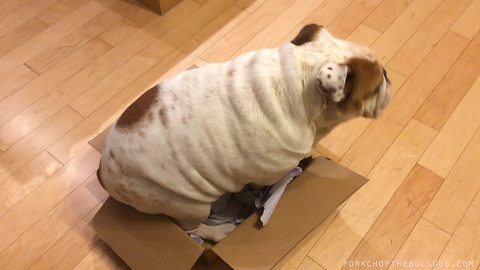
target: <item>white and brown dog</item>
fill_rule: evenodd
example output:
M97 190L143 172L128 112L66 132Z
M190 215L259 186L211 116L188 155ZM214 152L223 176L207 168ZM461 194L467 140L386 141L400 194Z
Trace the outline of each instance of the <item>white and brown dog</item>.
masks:
M107 138L98 175L99 180L112 197L145 213L160 213L169 216L185 231L194 232L203 238L218 241L235 227L229 224L212 226L202 224L210 212L211 204L226 192L239 192L247 183L259 186L271 185L311 153L318 141L340 123L359 116L377 117L387 104L391 96L390 83L383 68L368 48L335 38L322 26L312 24L304 27L292 42L275 49L263 49L245 54L225 63L210 64L200 68L183 72L150 89L128 107L115 124Z

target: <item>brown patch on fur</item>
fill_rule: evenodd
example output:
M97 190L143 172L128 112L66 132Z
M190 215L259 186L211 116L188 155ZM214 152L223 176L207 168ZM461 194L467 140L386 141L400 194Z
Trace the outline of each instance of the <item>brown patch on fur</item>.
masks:
M101 176L101 171L100 166L102 165L99 165L99 167L96 173L97 174L97 178L100 184L105 191L106 189Z
M147 91L143 94L124 111L117 122L116 126L123 128L129 128L142 120L147 114L150 108L156 101L158 97L159 93L159 85L153 87Z
M115 157L114 153L110 150L109 152L109 156L113 159L115 159Z
M315 24L309 24L305 26L304 26L297 35L291 42L293 44L299 46L312 41L315 40L318 34L323 27L323 26Z

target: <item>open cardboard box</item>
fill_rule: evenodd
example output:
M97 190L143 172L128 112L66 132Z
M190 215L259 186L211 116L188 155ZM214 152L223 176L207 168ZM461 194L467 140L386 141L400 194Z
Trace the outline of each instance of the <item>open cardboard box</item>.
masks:
M307 235L343 202L365 183L367 179L325 158L320 157L315 159L301 175L288 185L269 223L263 228L258 225L259 215L254 213L223 240L212 247L202 247L194 241L167 217L160 215L148 215L139 212L110 198L104 204L92 220L92 226L97 233L132 269L271 269ZM96 136L90 143L94 148L101 152L108 129Z

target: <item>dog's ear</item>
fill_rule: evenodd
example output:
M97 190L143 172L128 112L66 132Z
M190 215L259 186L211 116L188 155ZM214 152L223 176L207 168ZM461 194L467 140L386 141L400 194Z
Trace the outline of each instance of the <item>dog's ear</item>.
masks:
M351 78L349 76L353 75L350 68L347 64L327 63L321 66L317 73L316 78L317 86L319 90L333 101L338 102L342 101L345 97L347 92L349 91L347 81L349 82Z
M300 46L304 44L315 40L318 36L321 31L324 27L320 25L314 24L308 24L303 27L297 35L291 42L291 43L295 45Z
M379 63L375 60L364 57L352 57L346 61L346 62L355 78L354 82L355 92L353 98L360 99L373 95L375 91L383 80L383 70Z
M375 60L371 60L363 57L352 57L347 59L342 63L326 63L321 66L316 77L319 90L329 97L334 102L341 102L348 97L352 101L360 105L364 99L374 94L375 90L379 85L383 78L383 73L380 66Z

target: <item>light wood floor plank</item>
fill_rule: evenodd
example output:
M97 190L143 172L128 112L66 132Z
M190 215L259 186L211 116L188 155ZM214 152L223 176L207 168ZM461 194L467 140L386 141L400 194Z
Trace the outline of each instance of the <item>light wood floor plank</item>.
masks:
M457 160L473 136L480 126L480 113L478 103L480 99L480 78L477 79L445 124L435 139L422 157L419 163L442 177L446 177Z
M182 18L187 18L197 10L200 6L200 5L190 0L184 0L168 13L161 17L157 16L147 24L142 27L139 26L139 22L133 22L137 20L126 19L125 17L106 32L105 32L98 36L113 46L117 46L122 42L131 40L131 36L138 32L139 27L140 27L142 31L151 35L156 38L159 38L180 22ZM128 14L129 10L129 6L124 4L123 6L116 7L115 12ZM143 19L141 23L146 23Z
M414 0L400 0L402 1L394 0L385 0L372 12L364 22L365 25L370 27L380 32L384 32L403 12Z
M26 232L0 253L0 264L7 269L26 269L30 266L34 269L52 269L52 267L42 267L42 257L48 258L52 262L60 263L56 260L63 258L59 252L56 258L52 257L49 253L53 247L57 252L58 245L62 244L63 236L69 237L78 233L76 225L87 215L90 221L93 215L92 210L97 209L99 205L106 197L106 192L102 189L95 186L99 184L95 176L92 176L79 186L77 183L69 183L77 187L67 196L60 201L47 213L32 225ZM74 252L78 252L80 247L75 246L73 242L71 247L63 246L63 252L69 253L73 256ZM69 269L64 265L59 264L57 269ZM81 258L78 258L70 268L71 269ZM52 180L48 180L48 184L53 184ZM85 219L82 224L89 223ZM66 178L61 180L68 182ZM65 193L61 189L60 194Z
M26 64L38 73L43 73L53 67L61 61L90 41L102 32L110 32L106 30L115 23L120 20L119 16L109 10L106 10L79 28L55 43L54 45L47 48L26 62Z
M138 54L134 56L126 63L107 76L102 80L69 103L69 106L82 115L82 116L87 117L91 114L103 104L109 100L115 95L140 76L156 63L167 56L175 50L174 48L166 44L163 41L159 40L153 43Z
M194 60L188 61L184 63L180 63L176 66L172 62L176 57L181 55L173 52L170 56L155 65L134 82L105 104L101 106L98 110L79 125L77 129L71 131L48 149L57 158L65 162L70 159L77 153L82 150L88 140L98 133L104 128L113 122L124 109L144 91L167 76L181 71L189 67ZM189 48L197 46L194 44L204 44L199 48L200 54L204 49L203 45L212 44L204 40L211 35L210 31L214 31L219 27L218 22L214 21L210 25L206 27L209 31L201 31L193 37L193 43L187 42L181 50L186 50L189 54L198 56L199 52L191 52ZM219 21L225 20L229 16L223 17L221 15ZM236 21L231 25L225 27L232 27L240 21ZM239 10L234 8L231 12L236 12ZM168 70L172 74L165 74ZM227 15L232 13L225 13Z
M141 27L145 26L155 19L159 19L161 17L149 8L148 9L145 5L139 4L137 0L123 0L118 2L120 4L112 6L111 11L122 17L122 18L126 20L130 23L137 26L137 27Z
M7 178L12 177L15 173L38 155L61 136L77 124L83 118L68 108L64 108L50 118L44 123L15 144L7 151L0 155L0 183L3 183Z
M134 33L139 29L137 26L130 22L124 19L121 19L112 26L109 30L104 32L99 35L99 39L100 38L109 44L114 47L121 43L122 41L126 39Z
M439 260L450 262L450 267L438 267L434 270L443 269L476 269L480 264L480 214L480 193L478 193L465 214L440 257Z
M353 0L338 1L334 0L325 0L314 10L313 10L311 14L304 19L304 24L315 23L321 25L328 25L333 22L335 18L341 14L352 2Z
M404 11L383 33L381 37L372 45L372 49L380 61L385 64L392 58L395 54L408 40L425 21L434 10L440 4L441 0L414 0Z
M18 27L22 25L37 15L50 6L57 2L59 0L46 0L42 1L32 1L22 6L18 9L11 13L5 14L5 16L2 16L0 20L0 37L4 36L9 32Z
M233 5L181 46L180 46L176 52L171 54L166 58L154 65L148 72L144 74L146 77L141 79L143 82L148 76L151 82L150 86L176 74L191 67L200 58L200 55L213 46L213 44L224 36L228 32L244 20L250 14L247 12L242 10L235 5ZM207 62L203 58L202 61Z
M313 260L309 257L307 256L302 262L297 269L300 270L325 270L325 268L324 268L318 264Z
M44 11L37 15L37 18L48 25L52 25L62 19L67 15L86 4L90 0L71 0L67 1L60 1L46 9Z
M363 133L342 159L341 164L350 168L361 174L366 175L374 166L411 118L429 95L435 86L441 79L448 70L451 65L457 58L469 41L455 33L449 32L432 51L422 64L397 93L381 117L373 122Z
M47 118L64 106L68 104L81 95L91 87L96 87L85 97L88 99L97 93L101 93L101 95L95 98L98 102L89 104L89 108L83 108L84 103L74 104L73 108L78 110L86 116L121 89L139 76L160 59L167 56L172 50L165 46L161 41L155 42L155 38L144 31L140 30L93 63L63 83L50 93L37 101L26 110L19 114L0 128L0 140L5 148L10 144L23 136L40 124ZM108 87L110 91L104 91L104 87ZM204 12L204 10L199 10L199 12ZM118 65L122 67L117 69ZM138 57L134 56L139 53Z
M176 26L179 22L186 19L194 13L200 6L200 5L190 0L183 0L174 8L163 16L154 15L154 19L150 21L142 27L141 26L141 31L146 33L158 39L172 28ZM137 25L142 22L134 22L138 20L129 19L129 8L118 8L114 11L121 14L126 13L122 18L128 20L131 24ZM126 41L130 40L131 36L126 40Z
M20 64L22 64L34 56L50 46L55 42L76 29L100 13L104 10L103 6L93 1L91 1L46 30L31 39L6 55L2 58L0 58L0 76L7 73Z
M474 0L471 4L459 18L452 27L452 31L456 32L470 39L472 39L480 29L480 23L477 16L480 16L480 0Z
M167 59L173 55L175 49L162 41L168 39L168 34L145 49L127 63L121 68L117 70L106 78L70 103L70 106L84 116L88 116L119 92L151 67L162 59ZM239 8L233 7L228 9L212 21L209 25L205 27L199 32L190 38L190 42L179 48L183 51L198 47L197 50L201 50L202 47L208 45L207 38L222 27L219 25L224 25L228 19L242 12ZM198 10L203 17L204 12L212 13L210 9ZM192 57L197 54L191 54ZM199 46L196 44L203 44Z
M429 207L425 212L424 217L446 231L452 234L470 203L473 199L476 193L480 188L480 181L478 181L478 175L480 171L478 164L478 153L480 153L480 131L477 132L465 151L459 159L448 177ZM440 155L440 160L444 155Z
M65 59L50 70L41 75L5 99L0 101L0 125L15 117L19 113L25 109L41 97L53 89L74 74L78 72L86 66L111 49L111 46L98 39L94 39L79 50Z
M96 234L89 224L93 217L99 209L103 201L99 201L94 209L84 217L67 232L35 262L28 268L33 269L51 269L55 268L60 269L71 269L77 265L88 253L91 248L98 242L102 241Z
M84 258L72 269L75 270L105 270L109 269L124 270L128 270L130 269L114 252L107 244L102 241L94 241L93 246Z
M349 259L349 262L376 261L388 261L392 260L401 248L440 187L443 181L443 179L420 166L416 165L407 177L398 188L396 192L390 200ZM389 265L385 265L373 267L366 267L369 269L387 269ZM365 267L348 266L343 269L365 269Z
M332 34L338 38L347 38L368 16L383 0L355 0L350 6L337 16L327 28Z
M150 43L156 41L153 37L143 32L138 32L134 37L114 48L102 56L79 72L62 83L58 87L51 91L46 95L36 101L26 109L0 127L0 148L7 149L9 145L27 134L53 114L62 108L85 91L99 82L120 66L121 66L137 53Z
M268 0L251 14L244 19L241 24L236 26L204 53L200 56L205 60L209 62L214 62L225 61L233 56L235 52L239 49L271 22L280 14L290 6L296 0L284 0L280 1Z
M235 4L235 6L239 7L244 10L250 13L254 12L257 8L263 4L266 0L237 0Z
M1 102L7 105L1 109L7 112L0 117L0 122L5 121L1 126L0 130L4 130L5 132L0 131L0 149L7 149L18 140L29 133L33 129L39 125L49 117L62 108L64 106L53 106L56 104L66 105L60 98L82 85L77 85L71 86L67 84L70 80L61 84L60 88L39 100L32 106L28 107L28 102L35 99L37 95L41 95L43 91L48 90L48 88L41 91L36 86L45 84L50 85L47 79L51 76L45 76L40 80L36 81L20 91L15 93L20 95L13 95ZM87 55L83 51L78 55L74 55L74 58L81 57L85 59L81 62L94 60L89 57L95 57L100 54L111 48L102 41L96 40L92 43L84 48L91 50L86 53L92 55ZM29 107L28 109L19 114L14 112ZM37 117L45 116L38 121L33 116ZM12 119L8 120L12 115L17 115ZM30 91L38 91L32 95ZM9 107L14 109L7 111ZM80 80L76 82L82 83L83 81ZM13 131L9 134L7 130ZM53 72L49 74L55 76ZM40 109L40 111L35 111L35 109ZM68 65L73 64L69 61ZM31 115L32 110L34 116ZM79 77L72 77L74 79Z
M279 28L289 32L297 26L302 20L306 16L311 12L311 10L318 6L323 1L315 0L304 0L302 1L298 1L294 3L256 35L238 50L234 55L239 55L260 48L269 48L280 45L280 42L284 36L285 32L277 31ZM294 38L293 35L290 40Z
M431 269L431 263L437 260L450 238L450 235L425 219L421 218L413 230L396 256L394 260L395 263L388 268L390 270L407 270L412 268L409 264L410 262L417 263L414 269L424 270ZM403 262L407 262L405 266Z
M193 36L190 41L188 41L182 46L180 50L185 53L196 55L198 56L213 45L216 41L220 39L224 36L235 27L241 23L249 14L248 12L240 10L236 6L232 6L226 10L211 22Z
M0 78L1 83L2 81L2 86L0 89L0 101L15 93L18 89L25 85L33 80L38 77L38 74L26 66L22 64L20 65L11 72Z
M235 0L209 0L206 4L202 6L187 19L189 20L184 20L174 27L167 32L161 37L164 42L176 48L182 45L195 34L226 10L233 4Z
M456 62L454 63L449 71L439 83L425 102L417 112L415 118L424 123L438 130L440 130L451 115L462 99L480 74L480 45L480 33L472 41L462 53Z
M341 269L347 260L380 214L385 205L386 205L402 182L407 176L414 166L435 135L436 131L413 119L405 128L368 176L369 181L358 191L352 196L310 252L309 256L321 265L327 269Z
M360 24L347 38L347 40L369 47L381 34L381 32L379 32L363 24Z
M26 42L30 39L43 31L48 28L48 25L36 18L32 18L26 22L22 25L14 29L7 34L0 38L0 58L2 57L17 47Z
M35 191L36 188L63 166L63 165L45 151L43 151L29 163L3 182L0 186L0 216L7 212L19 202L31 193Z
M26 4L35 0L10 0L8 1L1 1L0 4L0 18L3 18L7 16L8 15L13 13Z
M388 66L406 75L410 75L421 63L431 50L448 30L458 16L462 13L472 0L446 0L448 1L443 1L424 23L390 61Z
M240 9L234 5L228 9L209 24L197 33L189 40L182 45L179 49L180 53L172 56L159 62L156 66L152 68L152 72L159 69L161 74L165 72L165 67L164 63L173 61L173 65L169 71L163 76L166 77L171 76L190 67L196 59L207 50L213 46L218 40L222 39L225 34L238 25L243 22L244 19L249 16L249 13ZM158 77L155 81L159 81Z
M4 251L8 247L29 229L56 205L81 184L86 179L97 170L100 156L98 152L90 147L58 171L46 181L32 194L24 199L7 212L0 221L0 227L2 232L8 232L8 234L2 234L2 238L0 241L0 252ZM56 219L52 220L58 223L62 220L65 220L72 215L77 215L80 208L72 208L76 205L69 204L69 211L64 211L64 218ZM83 207L82 204L90 204L91 202L84 201L75 207ZM16 223L9 222L14 219ZM18 256L17 260L23 259ZM46 228L48 231L52 228ZM0 257L5 254L1 253ZM43 243L39 242L40 246Z

